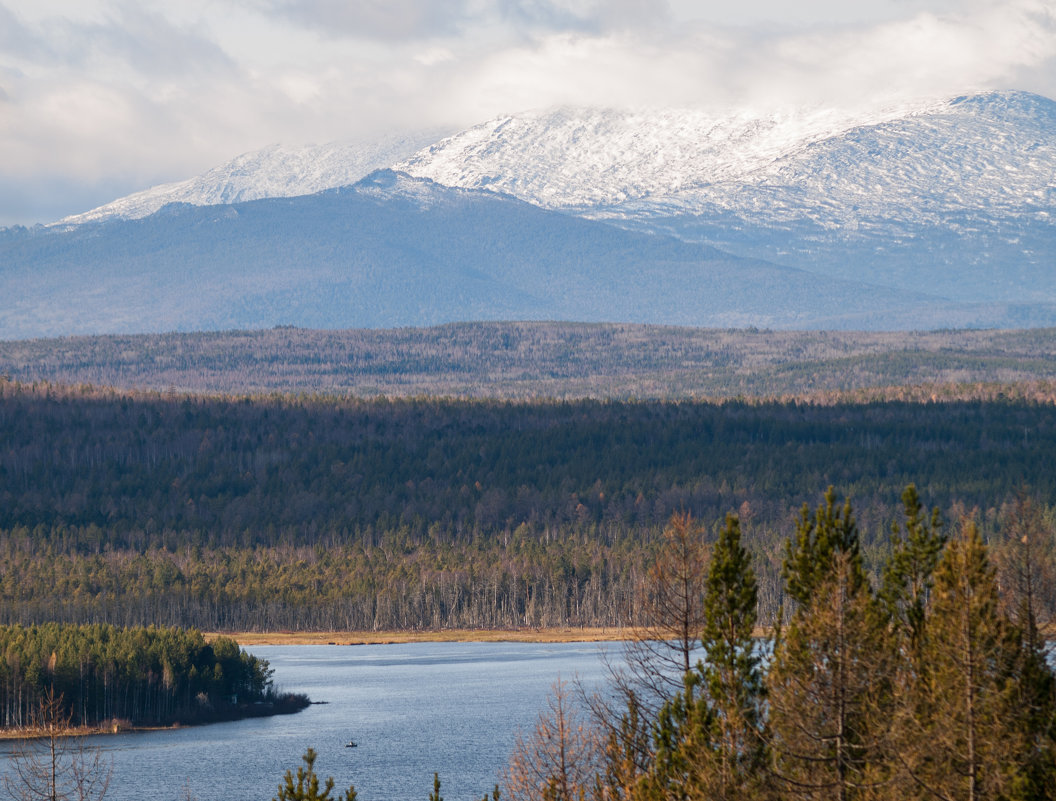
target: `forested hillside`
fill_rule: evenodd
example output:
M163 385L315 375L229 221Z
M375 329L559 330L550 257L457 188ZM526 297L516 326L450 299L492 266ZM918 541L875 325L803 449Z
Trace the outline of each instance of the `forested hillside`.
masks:
M16 380L182 391L236 393L301 392L367 396L441 395L488 398L531 399L543 398L666 399L807 395L864 391L889 396L893 388L920 387L915 396L993 396L995 388L963 386L977 384L1015 384L1019 393L1027 382L1043 382L1027 391L1056 396L1056 329L1008 331L859 332L710 329L618 324L495 322L384 330L322 331L285 327L270 330L83 337L0 342L0 374Z
M901 489L914 481L924 499L955 517L975 509L986 533L1000 539L1006 506L1022 491L1046 508L1056 499L1056 405L1027 400L810 404L798 402L532 402L175 396L2 382L0 386L0 608L3 621L154 622L225 628L358 628L630 623L637 616L635 593L657 535L674 512L687 511L710 526L730 511L740 512L747 542L759 556L764 614L777 608L780 547L800 508L832 484L855 499L868 566L882 562Z

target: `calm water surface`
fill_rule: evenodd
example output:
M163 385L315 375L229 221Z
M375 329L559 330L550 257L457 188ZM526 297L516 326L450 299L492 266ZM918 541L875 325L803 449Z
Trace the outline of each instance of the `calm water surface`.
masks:
M316 770L324 777L332 775L341 793L353 783L361 801L427 801L434 771L441 773L441 795L449 801L474 801L492 789L512 747L517 728L528 730L545 704L553 682L577 678L586 684L601 685L608 674L601 654L619 655L619 644L433 643L371 646L254 646L249 651L270 661L279 689L307 693L316 704L298 714L173 730L91 738L91 745L104 748L113 758L114 774L107 800L185 799L188 793L199 801L267 801L274 797L286 768L296 769L307 747L317 750ZM343 747L351 738L360 745L353 749Z

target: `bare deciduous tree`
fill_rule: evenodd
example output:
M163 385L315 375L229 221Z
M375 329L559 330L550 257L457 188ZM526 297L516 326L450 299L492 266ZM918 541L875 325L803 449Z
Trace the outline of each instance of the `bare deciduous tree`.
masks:
M518 734L514 750L503 774L503 796L511 801L581 801L595 795L601 747L596 727L591 726L586 716L574 701L565 682L558 680L554 686L546 709L541 713L533 730L527 734Z
M684 677L694 666L694 652L699 649L705 622L704 595L709 562L709 550L703 530L687 512L673 515L663 534L663 541L646 586L642 588L644 623L633 630L625 652L626 669L615 678L627 697L632 691L646 712L654 714L662 703L682 689Z
M19 741L12 754L10 774L4 776L4 788L8 796L16 801L100 801L105 797L112 774L112 762L105 757L100 749L88 747L82 738L74 735L71 729L69 715L64 713L62 698L48 688L41 699L38 712L38 722L44 733L42 737Z

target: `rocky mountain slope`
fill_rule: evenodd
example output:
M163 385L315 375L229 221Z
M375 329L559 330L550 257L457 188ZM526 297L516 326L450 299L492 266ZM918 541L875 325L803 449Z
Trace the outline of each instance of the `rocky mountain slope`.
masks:
M771 221L792 220L805 216L821 222L850 224L872 216L910 223L940 222L949 211L975 210L983 214L1043 211L1056 203L1056 102L1026 92L983 94L852 115L828 110L799 110L783 114L715 116L699 111L626 112L571 109L498 118L443 140L396 165L396 169L446 185L495 190L547 207L634 217L646 214L698 214L722 211L763 213Z

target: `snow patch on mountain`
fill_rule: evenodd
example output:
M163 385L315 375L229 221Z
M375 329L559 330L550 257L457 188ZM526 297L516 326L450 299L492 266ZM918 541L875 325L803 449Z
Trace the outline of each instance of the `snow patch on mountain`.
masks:
M535 204L599 218L637 220L659 217L725 214L778 224L807 218L824 227L851 227L869 220L939 225L951 213L1030 215L1046 218L1056 199L1056 102L1026 92L1005 92L925 102L855 114L815 109L762 115L745 112L723 116L690 109L649 112L567 109L500 117L438 142L395 166L398 170L445 185L501 191Z
M455 187L446 187L428 179L416 178L388 168L382 168L372 172L354 184L336 187L326 192L339 195L348 194L372 199L380 203L401 202L418 211L441 207L448 208L457 205L485 202L493 204L505 202L510 203L521 203L516 199L508 197L496 197L492 194Z

